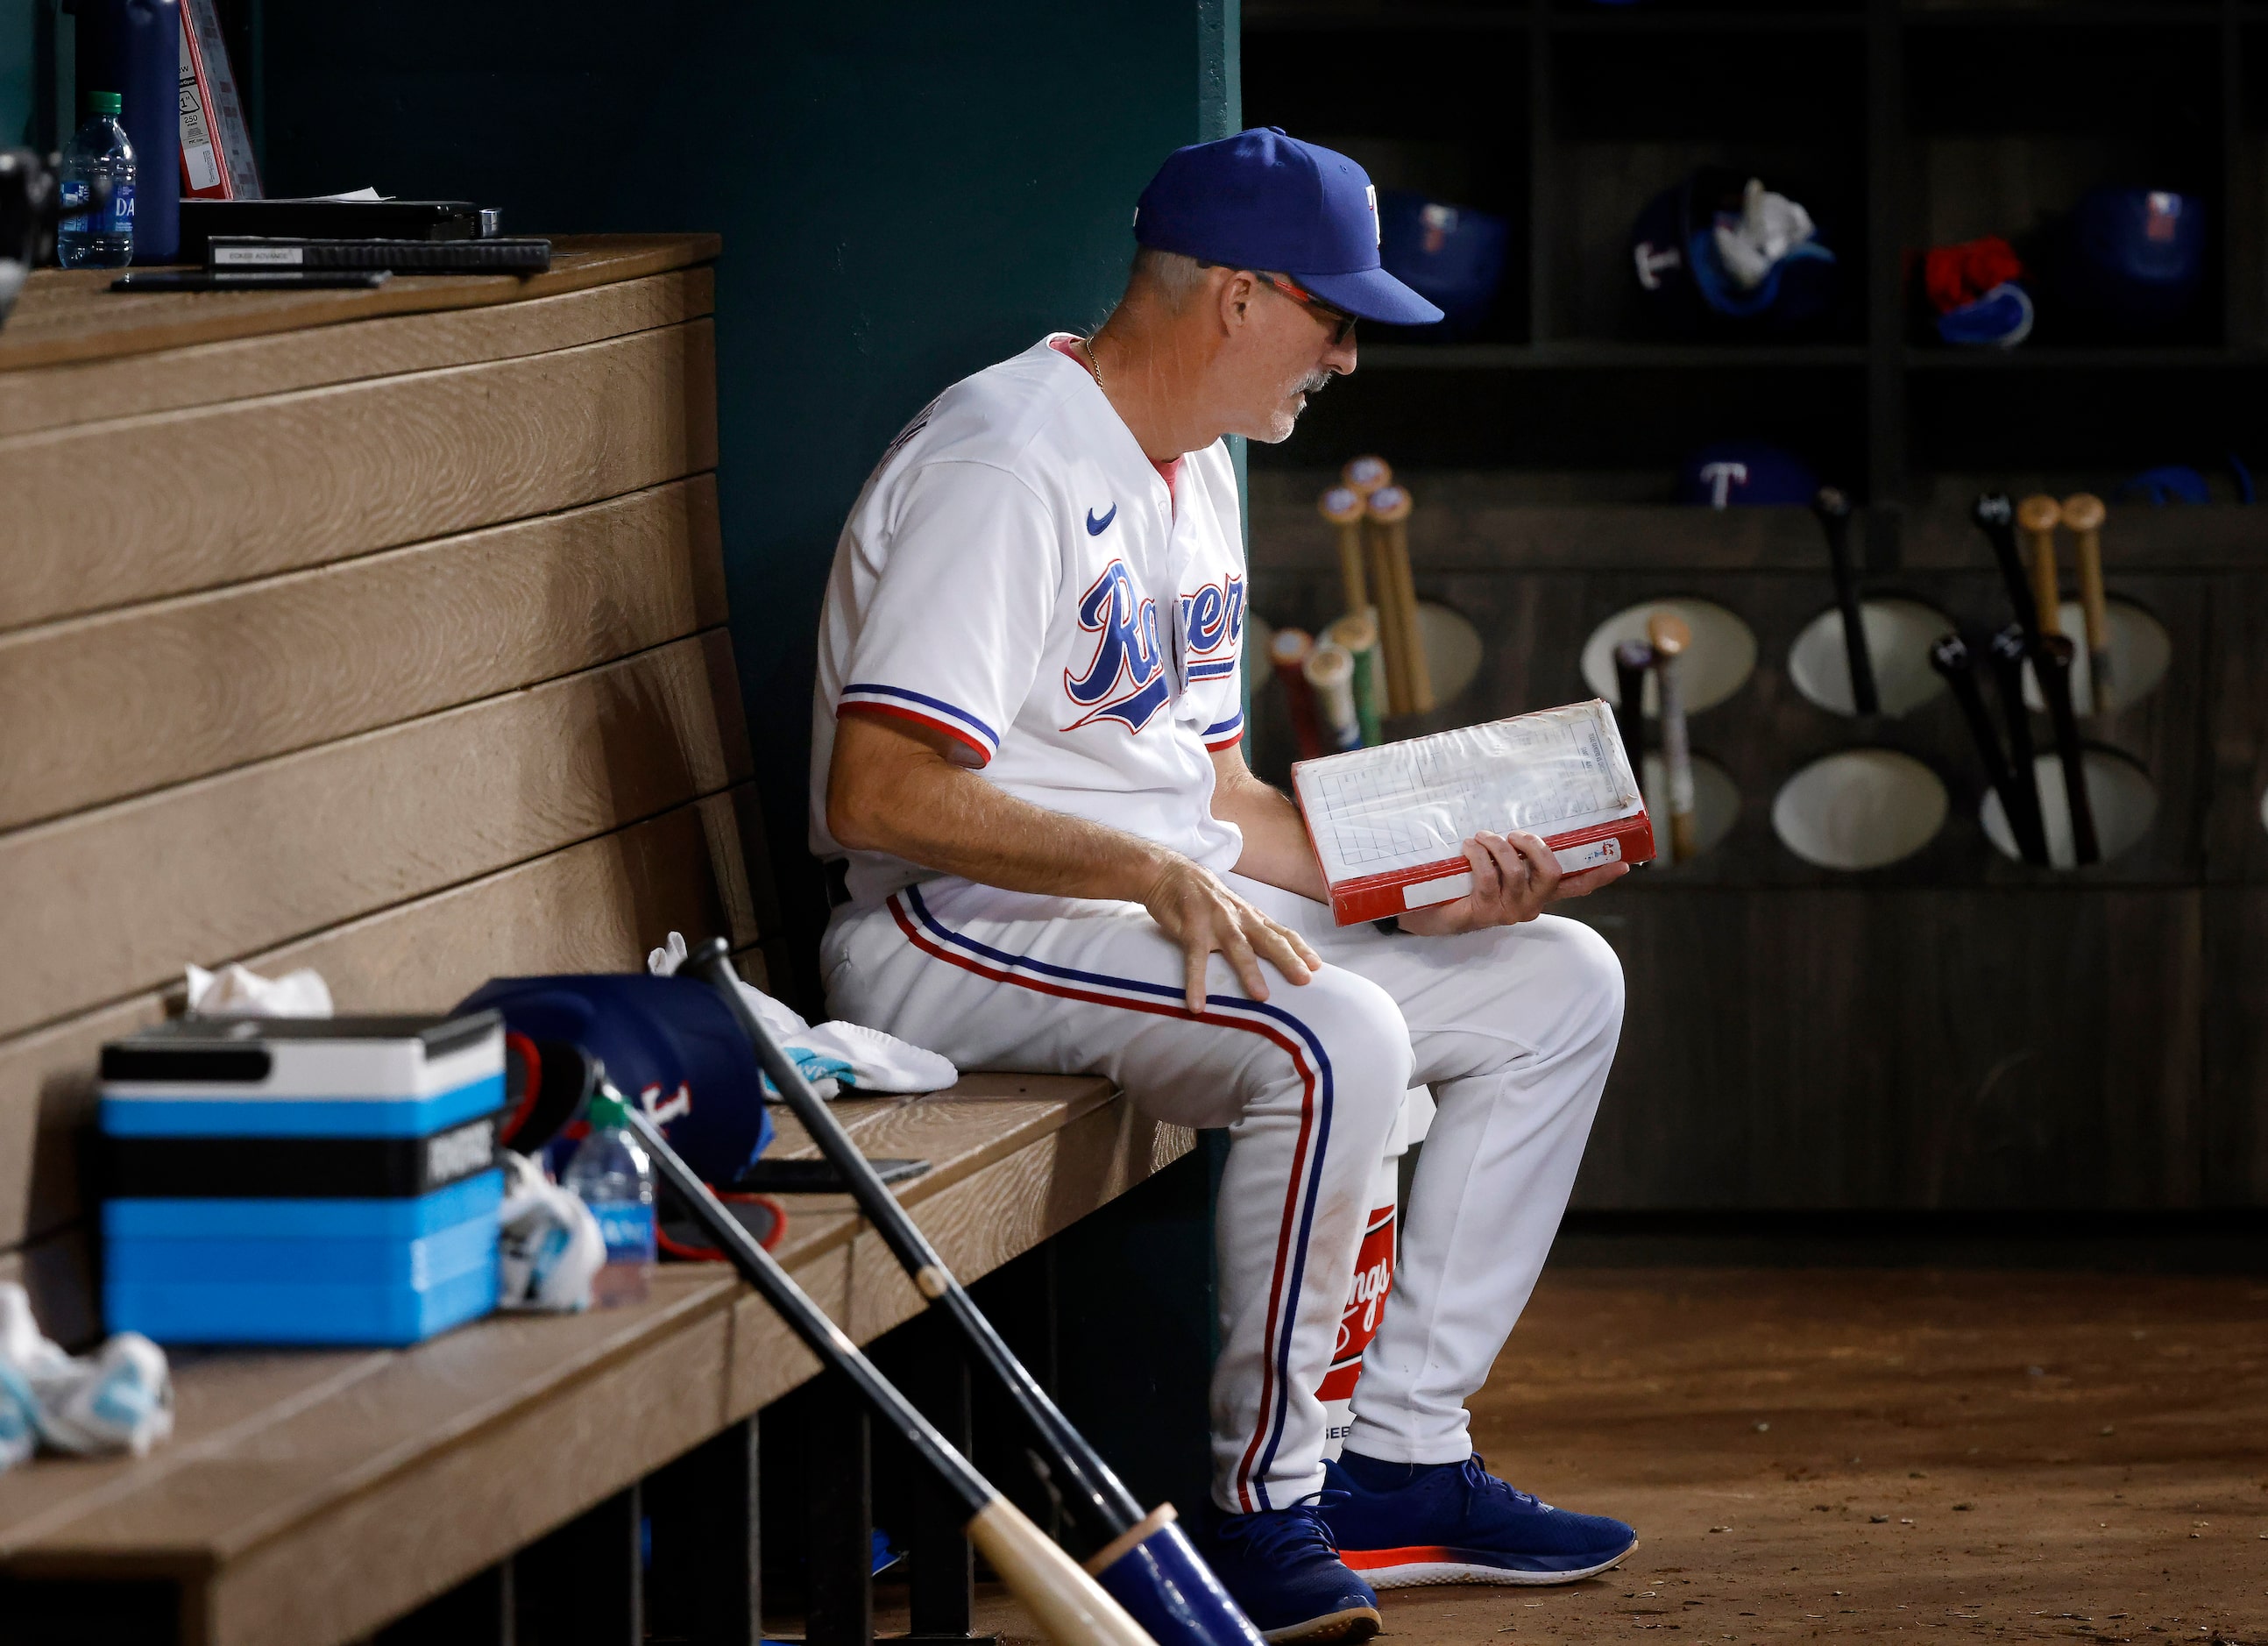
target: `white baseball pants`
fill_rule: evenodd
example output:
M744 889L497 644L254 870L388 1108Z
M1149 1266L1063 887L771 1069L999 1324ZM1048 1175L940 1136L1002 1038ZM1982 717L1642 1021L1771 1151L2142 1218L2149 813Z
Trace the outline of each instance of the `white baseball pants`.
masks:
M1327 964L1303 987L1269 971L1270 1000L1249 1000L1220 956L1213 956L1207 1015L1193 1019L1183 1008L1181 954L1138 904L1013 894L948 877L897 893L883 909L839 912L822 948L830 1011L939 1052L963 1067L1106 1075L1152 1117L1194 1127L1227 1127L1231 1143L1216 1210L1221 1349L1211 1389L1215 1501L1232 1513L1285 1506L1320 1489L1325 1415L1314 1392L1328 1369L1379 1160L1405 1089L1430 1085L1439 1105L1415 1177L1391 1301L1363 1363L1348 1449L1384 1460L1460 1462L1470 1452L1465 1401L1481 1384L1532 1291L1570 1193L1619 1033L1624 1002L1620 966L1609 946L1587 927L1560 917L1453 938L1421 938L1334 926L1327 906L1232 874L1233 889L1307 939Z

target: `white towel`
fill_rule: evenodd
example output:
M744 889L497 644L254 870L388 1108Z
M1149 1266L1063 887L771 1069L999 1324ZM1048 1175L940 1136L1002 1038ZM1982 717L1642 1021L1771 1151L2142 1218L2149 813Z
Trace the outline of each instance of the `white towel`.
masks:
M814 1026L788 1007L736 978L741 995L787 1054L810 1080L815 1068L844 1087L863 1092L924 1093L951 1086L958 1079L958 1068L946 1057L870 1028L838 1019ZM666 945L649 953L648 966L653 975L674 976L688 954L681 934L672 931ZM813 1080L821 1096L834 1096L823 1080Z
M70 1356L40 1331L23 1286L0 1282L0 1473L29 1457L40 1442L57 1450L83 1454L124 1451L143 1455L173 1432L173 1392L166 1355L154 1342L136 1332L116 1333L90 1357Z

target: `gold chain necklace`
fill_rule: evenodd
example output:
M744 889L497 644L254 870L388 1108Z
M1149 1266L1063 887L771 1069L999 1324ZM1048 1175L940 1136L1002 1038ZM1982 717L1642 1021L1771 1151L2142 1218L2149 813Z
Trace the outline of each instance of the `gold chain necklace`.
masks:
M1103 385L1098 362L1094 354L1092 339L1082 337L1078 340L1088 361L1091 374L1099 390L1102 388Z

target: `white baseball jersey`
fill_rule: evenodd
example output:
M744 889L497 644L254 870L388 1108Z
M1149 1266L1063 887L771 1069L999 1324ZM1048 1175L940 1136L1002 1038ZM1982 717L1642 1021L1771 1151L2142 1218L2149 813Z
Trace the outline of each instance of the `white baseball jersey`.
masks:
M811 839L819 856L848 858L851 902L870 908L926 873L887 854L846 852L827 834L825 802L836 715L850 706L920 723L957 740L1001 789L1041 806L1109 824L1167 845L1216 871L1232 869L1242 850L1240 830L1211 815L1211 749L1231 746L1243 732L1239 664L1248 589L1233 470L1221 443L1183 459L1170 488L1084 366L1047 340L947 389L897 438L865 487L838 543L821 620L813 745Z

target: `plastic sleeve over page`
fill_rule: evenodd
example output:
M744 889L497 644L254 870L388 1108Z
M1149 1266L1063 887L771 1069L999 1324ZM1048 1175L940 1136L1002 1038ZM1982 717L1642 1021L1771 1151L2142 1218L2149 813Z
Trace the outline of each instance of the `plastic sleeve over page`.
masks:
M1646 862L1656 854L1650 819L1609 705L1596 700L1294 764L1293 788L1339 925L1381 919L1462 897L1472 889L1462 844L1480 831L1534 833L1543 838L1569 874L1617 861Z

